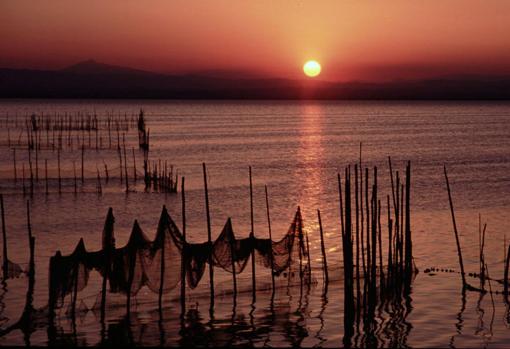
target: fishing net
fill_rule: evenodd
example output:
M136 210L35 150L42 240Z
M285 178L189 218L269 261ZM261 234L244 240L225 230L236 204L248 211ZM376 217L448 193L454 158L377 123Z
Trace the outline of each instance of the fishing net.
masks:
M19 264L13 262L8 259L3 263L6 263L6 277L5 279L17 278L18 277L24 272L22 268Z
M244 270L253 252L257 263L272 270L275 275L279 275L299 259L300 267L308 252L304 247L303 241L301 213L298 209L288 231L281 240L274 242L269 239L260 239L252 236L236 240L232 225L232 221L228 219L220 235L214 242L194 243L187 243L175 223L163 207L155 239L151 242L135 220L127 245L120 248L115 248L114 228L114 218L111 208L108 212L102 238L102 250L88 253L82 238L71 255L63 256L58 252L50 260L50 306L57 307L61 306L66 295L75 294L86 287L91 269L98 271L105 280L109 281L109 292L136 295L144 285L156 293L165 293L174 289L181 280L183 267L190 289L197 287L204 273L207 262L230 273L240 274Z

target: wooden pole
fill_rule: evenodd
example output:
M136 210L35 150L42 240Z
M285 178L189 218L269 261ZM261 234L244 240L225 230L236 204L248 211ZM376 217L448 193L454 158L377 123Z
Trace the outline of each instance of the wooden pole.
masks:
M371 281L372 289L371 287L372 297L374 305L376 301L376 283L377 271L376 273L377 265L377 167L374 167L374 182L373 186L372 199L372 241L371 245L372 249L371 266L372 268Z
M327 263L326 253L324 239L323 234L323 230L320 211L319 209L317 210L318 218L320 235L321 243L321 249L323 260L324 281L325 286L325 290L327 290L327 286L329 282L328 268Z
M400 265L400 275L404 276L405 266L405 261L404 250L405 244L404 237L405 239L404 231L405 227L404 226L404 215L405 217L404 208L404 185L402 182L400 193L401 193L400 198L400 233L399 231L400 237L400 241L401 241L399 253Z
M233 281L233 301L234 307L236 306L237 302L237 283L236 272L236 268L235 261L236 263L235 242L235 237L232 233L230 244L231 260L232 269ZM231 224L231 218L229 217L227 222L229 230L232 231Z
M389 233L388 242L388 273L387 278L388 282L391 282L392 278L393 268L393 257L392 253L393 245L392 227L393 223L391 218L390 205L390 199L388 194L387 197L387 204L388 226L388 235Z
M400 180L399 173L400 172L396 171L396 177L395 198L395 202L394 211L395 219L394 225L395 245L394 255L395 263L394 261L395 270L394 268L395 274L395 281L396 283L399 276L400 269L399 267L400 263L399 258L399 254L401 242L400 231L400 217L399 219L400 211L400 204L399 206L400 198L399 200L400 194Z
M181 177L181 182L182 207L182 229L183 245L181 261L181 295L180 299L181 303L181 316L184 317L186 305L185 298L186 288L185 280L186 282L186 262L188 257L187 254L186 229L186 217L185 194L185 177Z
M448 177L446 167L446 165L444 165L444 172L447 188L452 219L453 226L455 235L458 255L459 260L459 264L461 269L462 283L464 289L467 285L465 278L464 266L462 257L462 253L459 239L458 234L455 217L453 204L451 194Z
M102 193L102 188L101 179L100 175L99 170L100 169L96 168L97 172L97 190L99 195L103 194Z
M109 177L108 168L106 163L104 163L105 171L105 180L107 184L109 180Z
M350 338L352 337L354 330L353 326L354 322L354 304L353 281L352 228L351 230L351 196L350 191L351 187L350 182L350 174L347 167L345 173L345 222L342 221L342 242L344 271L344 346L350 346ZM341 217L343 217L343 211L341 183L340 177L338 174L339 184L339 190L341 213Z
M273 244L272 235L269 204L268 195L267 185L265 185L265 192L266 206L267 216L268 226L270 245L271 249L270 250L271 271L272 289L274 293L275 288L275 284L274 265Z
M73 286L72 297L71 302L72 300L71 309L71 316L73 324L75 323L76 308L77 296L78 283L79 275L79 270L80 264L76 262L76 265L74 269L74 275Z
M411 165L409 160L406 169L406 186L405 209L405 271L408 282L410 282L412 271L413 273L412 248L412 242L410 220L410 198L411 176Z
M360 270L359 266L360 262L360 233L359 228L360 224L359 205L359 184L358 167L355 163L355 200L356 220L356 224L355 228L356 234L356 280L357 298L358 302L361 298L360 279ZM364 256L363 249L363 245L361 242L361 248L363 255L363 268L365 268Z
M103 240L102 245L103 250L105 254L105 269L102 282L101 305L100 311L101 313L101 323L104 323L105 318L106 302L106 293L107 281L109 277L111 264L110 265L111 257L111 253L113 250L114 246L111 245L114 244L113 236L114 222L113 210L110 206L105 223Z
M339 173L337 174L339 193L339 197L340 211L341 225L341 229L342 237L343 237L345 233L344 214L343 206L342 189L341 184L342 186L341 180L341 176Z
M3 249L3 262L2 267L3 273L3 277L4 283L8 278L8 258L6 230L5 221L4 203L2 194L0 194L1 217L2 223L2 227Z
M309 242L308 233L306 233L305 236L307 257L308 271L308 287L310 287L311 283L311 276L312 272L311 267L312 269L311 262L310 253Z
M368 189L369 184L368 183L368 168L365 168L365 197L366 219L366 245L367 251L366 256L367 262L366 264L367 272L365 276L366 280L370 281L371 272L370 274L370 272L372 263L371 259L370 228L370 212L369 208Z
M381 202L382 201L378 200L377 205L377 214L378 236L378 246L379 260L380 282L380 292L382 295L384 291L385 279L385 275L383 267L382 241L382 235L381 214Z
M211 224L208 193L207 176L206 166L203 162L203 171L204 181L205 197L206 211L207 223L208 243L212 250ZM210 312L212 312L214 308L214 274L212 262L212 253L210 253L208 258L209 270L210 294Z
M249 174L250 196L250 218L251 226L250 237L253 247L255 242L254 235L254 221L253 198L253 192L252 177L252 173L251 166L249 166ZM252 302L255 303L256 299L256 281L255 258L255 250L256 249L252 248L251 256L252 268Z
M35 282L35 262L34 258L35 254L35 237L32 236L31 224L30 217L29 203L27 200L27 214L28 230L29 244L30 254L28 276L29 279L28 284L28 288L24 313L22 316L28 323L31 323L31 316L33 309L33 297Z

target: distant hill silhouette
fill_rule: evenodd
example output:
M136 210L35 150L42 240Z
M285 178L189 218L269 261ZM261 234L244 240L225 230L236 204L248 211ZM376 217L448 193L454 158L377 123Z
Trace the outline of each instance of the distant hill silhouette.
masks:
M78 74L105 75L157 75L157 74L141 70L130 68L106 64L97 62L92 59L83 61L65 68L60 71L63 72Z
M454 76L423 80L398 81L382 83L360 82L337 83L314 80L301 80L258 78L235 78L223 73L221 77L196 74L180 76L163 74L99 63L92 60L87 60L60 70L0 69L0 98L102 98L185 99L465 99L510 99L510 77Z

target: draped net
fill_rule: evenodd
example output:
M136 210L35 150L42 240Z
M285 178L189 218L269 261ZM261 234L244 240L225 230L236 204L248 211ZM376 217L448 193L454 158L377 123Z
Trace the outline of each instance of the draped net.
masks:
M82 238L71 255L63 256L59 251L50 259L49 294L51 307L61 307L65 297L70 294L75 294L85 288L88 282L90 271L95 270L109 282L109 292L135 295L144 285L156 293L168 293L180 283L183 270L190 289L197 287L204 273L207 262L230 273L240 274L244 270L253 251L257 263L269 269L277 276L294 266L297 261L306 261L307 250L304 246L302 236L302 221L299 207L285 236L280 241L250 237L236 240L230 217L227 221L221 233L214 242L194 243L186 242L181 232L163 206L155 238L151 242L135 220L127 245L119 248L115 248L114 227L114 219L111 207L107 215L102 237L102 250L92 252L87 251Z

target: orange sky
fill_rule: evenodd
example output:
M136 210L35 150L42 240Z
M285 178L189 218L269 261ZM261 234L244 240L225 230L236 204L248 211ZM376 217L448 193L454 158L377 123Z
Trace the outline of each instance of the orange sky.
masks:
M2 0L0 7L0 66L58 69L86 59L154 71L179 74L213 70L244 71L278 77L303 78L301 67L306 59L313 58L322 63L321 79L334 81L359 80L378 80L431 77L448 74L510 74L510 0L373 1L356 0L352 1L286 1L280 0L226 1L222 0L206 1L138 1L56 0L46 1Z

